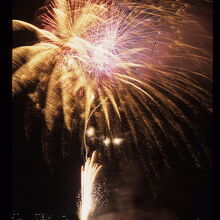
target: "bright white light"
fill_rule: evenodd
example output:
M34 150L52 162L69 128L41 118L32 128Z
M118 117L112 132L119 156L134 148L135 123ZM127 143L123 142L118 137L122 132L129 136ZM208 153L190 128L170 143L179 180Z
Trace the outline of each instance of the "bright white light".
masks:
M92 127L90 127L87 131L87 136L91 137L92 136L94 135L95 131L96 130Z
M120 138L114 138L113 141L114 144L119 145L122 141L122 139Z
M93 213L96 207L97 203L96 188L95 190L96 179L100 171L102 165L98 165L95 161L97 156L96 152L93 152L92 157L87 159L85 164L81 169L81 200L79 212L80 220L88 220L89 218L89 214Z
M95 48L93 52L93 59L98 63L102 64L103 63L103 59L104 59L106 55L104 54L106 53L104 49L100 46L99 46Z
M107 147L110 143L110 137L109 139L108 137L104 139L103 142Z

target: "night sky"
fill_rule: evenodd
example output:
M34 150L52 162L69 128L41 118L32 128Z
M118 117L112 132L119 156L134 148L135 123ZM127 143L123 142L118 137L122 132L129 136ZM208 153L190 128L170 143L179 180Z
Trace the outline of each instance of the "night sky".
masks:
M63 160L58 158L52 173L44 161L41 146L41 118L36 117L34 125L31 132L33 137L29 141L25 136L24 115L27 104L27 100L24 95L13 99L12 108L12 211L21 212L29 219L32 214L36 212L45 211L55 214L67 213L73 215L76 219L76 198L80 188L80 170L81 162L79 149L80 145L76 140L73 144L74 153ZM158 184L159 191L159 195L156 200L146 186L142 186L146 195L139 196L143 207L147 207L160 210L164 209L169 210L186 219L198 216L202 219L207 220L212 218L212 171L211 164L205 156L202 169L196 168L191 161L175 161L175 166L171 169L163 168L161 171L161 178ZM43 2L38 0L33 1L23 0L18 1L13 0L12 18L17 19L36 24L34 19L37 10ZM37 40L33 34L27 31L21 31L13 34L13 47L31 44ZM211 124L209 116L204 115L203 120L201 120L202 131L210 146L212 145L211 136ZM140 181L139 185L146 185L144 181ZM109 209L109 212L113 211Z

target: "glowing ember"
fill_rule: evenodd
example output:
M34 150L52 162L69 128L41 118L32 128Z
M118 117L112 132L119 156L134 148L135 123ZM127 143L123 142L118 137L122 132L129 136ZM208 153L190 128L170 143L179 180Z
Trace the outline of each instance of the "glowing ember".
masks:
M109 139L108 137L104 139L103 142L107 147L110 143L110 137Z
M122 141L122 139L118 138L114 138L113 141L114 144L119 145Z
M95 134L95 129L92 127L90 127L87 131L87 136L91 137L92 136Z

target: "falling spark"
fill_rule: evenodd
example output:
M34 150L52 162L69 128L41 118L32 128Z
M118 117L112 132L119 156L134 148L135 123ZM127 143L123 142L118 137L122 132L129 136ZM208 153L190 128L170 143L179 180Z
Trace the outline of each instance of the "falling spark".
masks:
M87 136L90 137L94 136L95 132L94 128L92 127L90 127L87 131Z
M108 137L104 139L103 142L107 147L110 143L110 137L109 139Z
M114 144L119 145L122 141L122 139L118 138L114 138L113 141Z
M198 154L191 144L191 136L184 131L184 126L199 138L196 125L190 121L189 115L183 110L182 106L189 111L191 115L196 115L202 108L208 112L212 112L211 95L211 76L212 58L211 45L212 37L204 30L199 21L188 9L191 5L175 1L166 0L136 3L128 0L117 1L113 0L104 1L100 0L52 0L45 8L45 12L41 15L42 29L21 20L13 20L13 27L15 31L25 29L35 32L40 41L31 46L24 46L13 49L13 72L12 82L13 96L29 88L29 97L37 108L44 116L47 128L52 134L55 129L57 119L63 118L63 123L66 130L71 132L77 130L80 126L82 136L86 135L87 127L94 123L95 131L113 137L122 124L136 141L139 133L142 137L141 142L145 141L154 149L159 150L163 156L166 165L166 156L163 146L165 141L179 152L177 143L185 144L186 148L194 161L198 164ZM209 149L203 145L203 150L209 155ZM88 147L85 140L84 147Z
M99 174L102 167L103 166L99 165L95 162L97 154L96 152L93 152L92 156L86 160L85 164L81 169L81 198L79 210L79 214L80 220L88 220L90 215L92 215L97 205L98 196L96 193L95 186L97 177Z

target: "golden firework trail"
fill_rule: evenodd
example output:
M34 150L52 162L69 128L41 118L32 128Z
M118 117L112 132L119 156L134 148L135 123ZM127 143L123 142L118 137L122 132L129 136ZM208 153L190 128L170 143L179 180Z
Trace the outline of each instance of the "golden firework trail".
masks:
M142 135L152 148L157 148L166 157L163 147L163 140L168 140L171 146L176 147L178 141L185 143L194 160L198 162L198 158L191 145L189 138L185 133L182 124L186 124L195 134L197 129L180 106L186 106L194 115L202 108L211 112L211 95L210 91L212 58L211 45L212 38L202 26L198 18L191 13L189 4L178 1L163 0L157 1L149 1L145 0L140 3L129 0L52 0L44 9L44 13L41 14L41 28L20 20L13 20L13 31L27 29L36 33L39 41L30 46L23 46L13 49L13 96L28 88L32 90L28 95L38 109L43 113L48 130L53 132L57 118L63 118L65 128L72 132L80 126L84 144L87 152L86 135L87 128L91 125L101 134L113 136L117 132L122 123L137 142L138 133ZM42 94L46 94L46 98L42 100ZM208 152L207 148L203 149Z
M99 165L95 162L97 154L96 152L93 152L91 158L87 159L84 166L82 166L81 171L81 200L79 206L79 216L80 220L88 220L90 215L95 211L97 204L98 196L95 192L95 186L97 178L102 167L103 166Z

